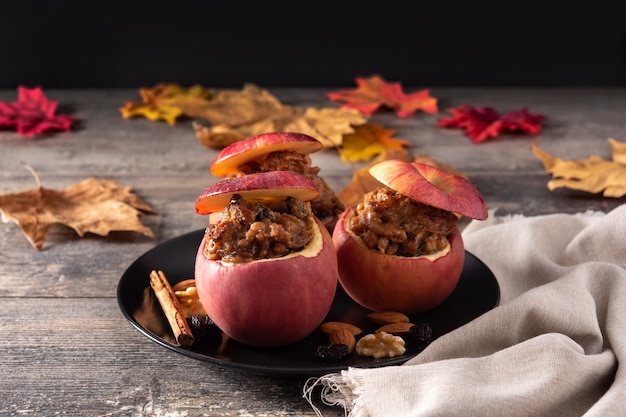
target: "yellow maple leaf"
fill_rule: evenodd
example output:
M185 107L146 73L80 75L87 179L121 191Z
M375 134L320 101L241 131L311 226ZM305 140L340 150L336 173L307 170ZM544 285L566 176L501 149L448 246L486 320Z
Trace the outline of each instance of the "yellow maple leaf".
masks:
M621 164L626 165L626 143L622 143L612 138L608 138L609 143L612 145L612 158L614 162Z
M127 119L132 117L143 116L152 121L163 120L172 126L180 116L185 115L192 117L196 117L202 113L207 104L213 92L200 85L194 85L190 87L182 87L181 85L173 83L161 83L151 88L140 88L139 93L143 102L128 102L120 110L123 118Z
M309 107L299 116L294 118L281 129L285 131L294 131L307 134L314 137L321 142L324 148L333 148L341 146L345 135L355 132L355 127L366 123L367 117L355 109L343 108L317 108Z
M355 162L362 161L367 161L387 150L394 150L403 151L405 146L410 146L411 142L401 139L393 139L394 130L386 129L382 126L377 124L365 124L355 127L354 133L344 134L341 149L341 158L345 161L347 160Z
M183 111L176 107L158 104L133 103L129 102L122 108L120 110L124 119L128 119L132 117L142 116L152 121L164 120L171 125L175 125L177 118L183 115Z
M553 179L548 182L548 188L552 191L557 188L564 187L596 194L602 192L604 197L619 198L626 195L626 143L621 143L610 137L608 140L613 148L612 155L613 161L606 160L598 156L593 155L586 159L576 160L566 160L555 157L538 148L536 144L532 142L532 151L543 163L545 170L553 175Z

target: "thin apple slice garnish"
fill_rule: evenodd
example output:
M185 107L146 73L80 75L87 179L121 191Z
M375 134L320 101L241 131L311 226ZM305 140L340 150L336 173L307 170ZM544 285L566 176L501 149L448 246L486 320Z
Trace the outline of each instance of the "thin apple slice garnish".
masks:
M488 214L486 205L482 196L473 184L463 177L447 173L432 165L398 160L387 160L373 166L369 171L372 176L388 187L414 200L430 206L478 220L483 220L487 218Z
M309 179L300 174L289 171L272 171L250 174L243 176L226 179L216 182L205 189L197 199L195 206L197 214L205 215L221 211L228 205L234 194L240 194L246 201L265 204L291 197L298 198L304 201L309 201L319 196L319 190Z
M221 177L235 173L238 167L246 163L260 158L270 153L278 151L294 151L299 153L308 154L322 149L323 145L317 140L309 135L293 132L268 132L240 141L234 143L225 147L216 157L213 162L211 168L211 173L216 176Z

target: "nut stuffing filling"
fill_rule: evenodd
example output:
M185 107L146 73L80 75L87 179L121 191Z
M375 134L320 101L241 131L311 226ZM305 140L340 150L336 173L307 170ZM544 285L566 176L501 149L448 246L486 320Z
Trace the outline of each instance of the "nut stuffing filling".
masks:
M321 220L341 214L346 208L323 178L319 176L320 168L312 166L312 162L309 155L291 151L275 151L258 160L249 162L238 167L238 176L259 172L275 171L279 170L296 172L301 174L313 182L320 192L319 196L310 202L313 213Z
M453 213L420 203L397 192L387 187L381 187L365 195L364 201L357 205L346 226L352 233L361 238L363 242L368 248L385 254L409 257L434 254L444 249L449 245L448 238L454 231L459 218Z
M303 249L313 238L313 231L311 225L312 212L310 204L297 198L289 197L270 206L257 203L247 202L240 194L235 194L228 205L224 209L221 220L215 224L210 224L205 233L207 243L204 250L205 254L209 259L237 263L243 263L261 259L279 258Z

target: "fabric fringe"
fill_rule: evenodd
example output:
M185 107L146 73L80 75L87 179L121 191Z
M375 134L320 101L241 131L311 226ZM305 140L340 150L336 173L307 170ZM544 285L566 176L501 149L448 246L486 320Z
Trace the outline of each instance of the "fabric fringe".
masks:
M317 378L315 377L309 378L305 383L303 389L303 396L309 403L318 417L323 417L322 413L313 401L313 394L316 389L321 388L320 397L323 404L330 406L341 406L344 410L345 417L363 417L367 416L364 406L365 393L363 386L364 376L355 369L350 368L340 373L332 373Z

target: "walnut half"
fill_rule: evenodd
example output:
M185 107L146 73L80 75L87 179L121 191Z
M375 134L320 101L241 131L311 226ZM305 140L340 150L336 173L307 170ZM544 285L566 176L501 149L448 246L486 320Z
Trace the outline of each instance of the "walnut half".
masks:
M361 356L371 356L375 358L392 357L400 356L404 354L406 350L404 341L402 337L393 335L385 332L381 332L373 334L368 334L359 339L356 345L356 353Z

